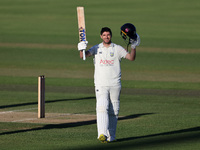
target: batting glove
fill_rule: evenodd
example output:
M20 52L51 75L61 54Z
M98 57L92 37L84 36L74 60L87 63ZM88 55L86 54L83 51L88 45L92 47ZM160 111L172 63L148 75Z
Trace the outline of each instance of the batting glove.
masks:
M131 47L133 49L135 49L137 45L138 47L140 44L140 38L138 34L137 35L137 39L136 40L130 39Z
M78 49L79 51L84 50L86 50L88 42L89 41L81 41L83 42L79 42L78 45Z

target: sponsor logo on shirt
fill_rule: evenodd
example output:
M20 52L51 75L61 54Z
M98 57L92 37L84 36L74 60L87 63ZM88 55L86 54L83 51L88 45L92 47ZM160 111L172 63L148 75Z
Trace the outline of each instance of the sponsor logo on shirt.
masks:
M114 60L102 60L101 58L100 63L100 65L114 65Z

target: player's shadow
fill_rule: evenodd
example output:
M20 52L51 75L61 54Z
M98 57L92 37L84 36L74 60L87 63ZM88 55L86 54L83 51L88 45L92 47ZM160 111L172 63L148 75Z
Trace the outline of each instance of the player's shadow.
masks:
M82 97L84 98L79 98L69 99L65 99L51 100L46 100L45 103L50 103L61 102L70 101L85 100L94 99L97 97ZM36 105L39 103L37 102L28 102L28 103L14 104L8 105L4 105L0 106L0 109L9 108L14 107L27 106L32 105Z
M191 128L179 130L169 132L165 132L161 133L148 135L136 137L131 137L118 139L117 142L129 141L143 138L147 138L160 136L167 135L173 135L181 133L184 133L189 132L187 133L191 132L195 132L198 133L198 138L200 138L200 134L199 130L200 132L200 128L199 126L197 127Z
M196 144L200 139L200 127L198 126L196 127L189 128L177 130L167 132L163 132L155 134L151 134L142 136L138 136L125 138L117 139L117 141L109 144L106 147L105 145L95 146L83 147L80 149L85 150L96 150L101 149L108 150L113 149L117 150L126 149L148 149L151 147L159 148L162 149L163 147L167 148L167 146L171 145L175 146L179 144L180 145L184 144L187 145L186 143L190 144L190 149L193 149L192 145L193 143ZM73 150L77 150L79 149L75 149Z
M85 121L77 122L70 123L54 124L50 124L40 127L27 129L21 130L11 131L0 133L0 135L12 134L19 133L34 131L42 130L57 129L67 128L76 127L87 125L97 124L96 123L96 119L92 119L94 120ZM120 121L121 120L133 119L146 115L151 115L155 113L143 113L141 114L135 114L121 117L120 116L118 120Z

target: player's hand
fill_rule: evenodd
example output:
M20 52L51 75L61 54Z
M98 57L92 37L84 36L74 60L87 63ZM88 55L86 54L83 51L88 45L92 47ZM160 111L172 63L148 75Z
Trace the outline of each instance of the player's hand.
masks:
M84 50L86 50L88 42L89 41L81 41L83 42L79 42L78 45L78 49L79 51Z
M130 39L131 47L133 49L135 49L137 45L138 47L140 44L140 38L138 34L137 35L137 39L136 40Z

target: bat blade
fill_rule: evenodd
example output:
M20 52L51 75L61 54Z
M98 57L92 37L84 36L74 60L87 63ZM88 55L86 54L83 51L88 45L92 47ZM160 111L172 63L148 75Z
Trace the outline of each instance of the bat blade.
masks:
M80 43L82 41L86 41L86 33L85 20L84 7L77 7L77 12L78 24L79 38ZM83 50L83 60L85 60L86 59L85 54L85 50Z

